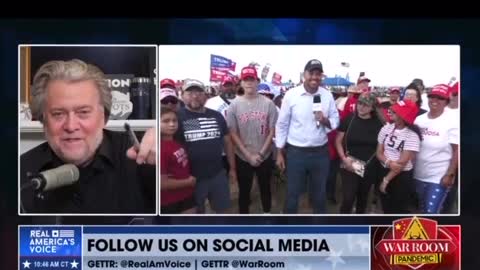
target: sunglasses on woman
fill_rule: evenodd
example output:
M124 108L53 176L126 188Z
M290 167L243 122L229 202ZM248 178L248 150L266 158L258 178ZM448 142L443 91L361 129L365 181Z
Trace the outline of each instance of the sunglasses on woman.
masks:
M178 99L174 98L163 98L165 99L161 100L161 104L164 105L166 105L170 103L176 105L178 103Z

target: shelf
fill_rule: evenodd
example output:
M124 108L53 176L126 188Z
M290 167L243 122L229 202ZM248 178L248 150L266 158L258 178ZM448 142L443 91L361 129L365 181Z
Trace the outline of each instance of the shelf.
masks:
M130 120L110 120L107 122L106 129L117 131L124 131L124 122L128 122L134 131L146 131L148 128L155 127L156 123L156 119L148 120ZM20 121L20 133L43 133L43 128L42 124L38 121Z

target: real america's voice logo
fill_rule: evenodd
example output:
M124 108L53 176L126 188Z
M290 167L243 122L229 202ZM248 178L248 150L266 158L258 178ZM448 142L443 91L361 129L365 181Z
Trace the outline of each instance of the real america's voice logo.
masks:
M45 227L20 227L19 232L20 241L19 260L19 269L81 269L81 256L82 252L81 235L81 227Z
M372 253L372 269L409 270L437 270L446 269L451 270L460 269L460 226L439 226L435 220L423 218L414 217L396 220L391 227L372 227L373 246Z

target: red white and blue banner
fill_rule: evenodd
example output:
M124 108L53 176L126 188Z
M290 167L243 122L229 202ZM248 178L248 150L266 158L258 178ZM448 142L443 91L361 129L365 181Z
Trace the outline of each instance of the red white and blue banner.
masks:
M213 68L224 70L229 70L235 72L236 66L236 62L228 58L218 55L211 54L211 56L210 67Z
M262 269L303 270L312 269L344 270L363 269L386 270L419 269L426 270L445 269L460 270L460 226L456 225L441 226L432 220L420 218L405 218L394 222L392 226L182 226L178 225L172 226L19 226L19 269L90 269L183 269L196 270L219 269Z
M211 54L210 67L210 81L213 82L221 82L227 77L232 77L233 79L234 75L230 72L235 72L236 66L236 62L228 58L218 55Z

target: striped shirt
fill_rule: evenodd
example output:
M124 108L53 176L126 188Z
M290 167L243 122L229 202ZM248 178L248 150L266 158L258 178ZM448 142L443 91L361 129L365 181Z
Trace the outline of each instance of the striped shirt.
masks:
M395 161L399 160L402 152L404 150L408 151L419 152L420 146L420 140L417 134L405 126L403 129L395 129L395 125L393 124L386 124L380 131L378 137L378 144L384 144L384 153L386 157L390 160ZM408 171L412 169L413 165L410 159L403 170Z

